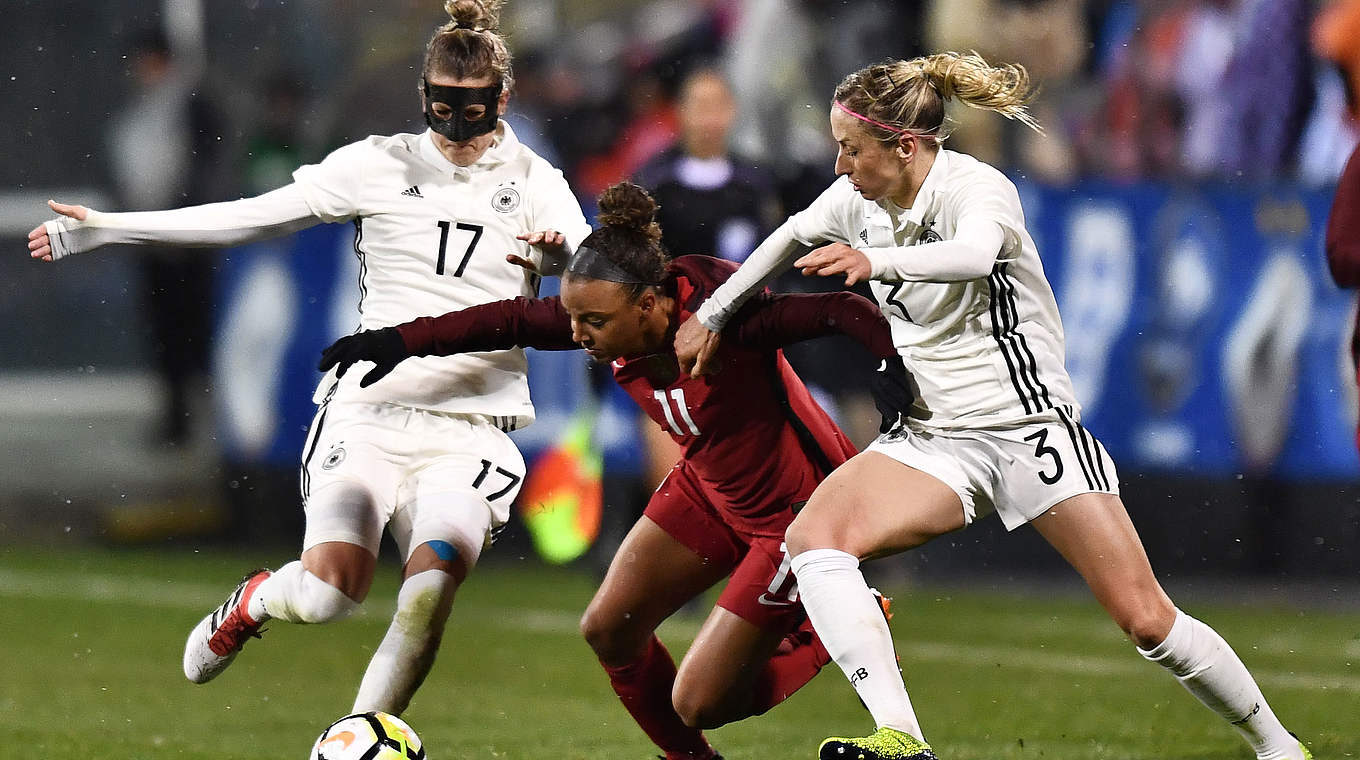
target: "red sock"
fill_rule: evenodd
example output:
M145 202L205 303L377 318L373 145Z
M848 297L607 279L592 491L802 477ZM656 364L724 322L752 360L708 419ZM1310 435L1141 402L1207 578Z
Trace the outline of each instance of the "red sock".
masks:
M668 651L656 636L652 636L644 653L637 661L620 667L603 666L614 690L627 710L649 738L671 758L710 758L716 754L699 729L687 727L675 711L672 701L672 691L676 675L676 667Z
M752 715L761 715L790 696L810 680L832 659L809 622L805 620L800 627L786 636L754 684L750 706Z

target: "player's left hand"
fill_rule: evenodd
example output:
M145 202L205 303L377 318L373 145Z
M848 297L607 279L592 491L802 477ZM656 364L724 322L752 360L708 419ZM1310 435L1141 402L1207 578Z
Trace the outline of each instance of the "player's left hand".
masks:
M544 259L565 259L566 251L566 238L562 233L554 230L532 232L519 235L515 238L544 250ZM536 274L544 274L532 261L514 254L508 254L505 260Z
M842 243L836 242L817 248L796 260L794 266L800 268L805 276L832 276L844 273L846 287L869 279L872 271L868 258L860 251Z
M337 366L337 378L342 378L350 366L359 361L370 361L377 365L360 380L360 387L368 387L389 373L403 360L410 356L400 334L394 326L375 330L366 330L340 338L324 350L317 369L324 373Z
M915 399L910 376L900 355L882 360L871 381L871 390L875 405L881 416L880 433L887 433L899 424L899 416L903 421L907 417Z

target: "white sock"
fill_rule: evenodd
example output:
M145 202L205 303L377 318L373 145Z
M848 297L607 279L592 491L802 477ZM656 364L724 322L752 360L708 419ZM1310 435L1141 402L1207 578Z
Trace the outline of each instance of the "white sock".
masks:
M1143 656L1167 669L1201 702L1233 725L1255 751L1259 760L1301 760L1302 754L1298 740L1288 733L1266 702L1258 686L1240 659L1222 637L1206 624L1178 610L1177 616L1165 640L1151 650L1137 649Z
M818 635L831 656L848 677L878 726L902 730L923 742L924 738L903 681L896 659L891 636L880 605L869 589L859 569L859 560L852 555L835 549L817 549L804 552L792 558L791 566L797 581L800 598Z
M349 615L359 605L341 591L306 570L300 561L293 561L283 566L260 584L248 604L248 614L258 622L274 618L294 623L320 623L333 621Z
M401 586L394 616L385 637L370 662L361 683L352 712L377 710L398 716L406 709L413 695L432 668L457 586L454 576L441 570L431 569L412 575Z

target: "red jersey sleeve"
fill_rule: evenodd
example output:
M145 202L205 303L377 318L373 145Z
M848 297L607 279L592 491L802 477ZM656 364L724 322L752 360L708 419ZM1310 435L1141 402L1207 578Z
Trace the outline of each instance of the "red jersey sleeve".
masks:
M841 334L854 339L879 358L889 358L897 354L889 325L876 304L849 291L811 294L778 294L762 293L748 302L724 330L724 334L733 336L737 342L755 347L777 348L808 339Z
M410 356L444 355L525 347L547 350L568 350L580 347L571 339L570 318L557 297L534 299L521 297L474 306L435 317L423 317L396 326Z
M1360 287L1360 147L1350 157L1339 180L1326 227L1325 248L1330 271L1336 283L1343 287Z

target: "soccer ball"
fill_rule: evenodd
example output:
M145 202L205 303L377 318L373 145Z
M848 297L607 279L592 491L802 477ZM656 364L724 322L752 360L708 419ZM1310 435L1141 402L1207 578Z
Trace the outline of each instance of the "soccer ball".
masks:
M346 716L334 722L320 734L310 753L310 760L425 760L426 756L420 739L411 727L399 718L383 712L371 711Z

